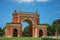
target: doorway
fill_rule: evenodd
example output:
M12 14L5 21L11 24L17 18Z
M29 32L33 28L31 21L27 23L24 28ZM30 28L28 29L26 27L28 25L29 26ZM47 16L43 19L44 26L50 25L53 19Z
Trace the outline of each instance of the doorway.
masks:
M14 29L13 32L13 37L17 37L18 36L18 32L17 29Z

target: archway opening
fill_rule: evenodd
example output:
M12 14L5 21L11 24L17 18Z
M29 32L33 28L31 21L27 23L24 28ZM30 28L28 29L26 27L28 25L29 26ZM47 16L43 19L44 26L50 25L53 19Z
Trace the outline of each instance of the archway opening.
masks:
M13 37L17 37L18 36L18 32L17 29L14 29L13 32Z
M39 30L39 37L43 36L43 31L41 30Z
M24 19L22 23L22 24L23 36L30 37L32 36L32 26L33 24L31 20L29 19Z

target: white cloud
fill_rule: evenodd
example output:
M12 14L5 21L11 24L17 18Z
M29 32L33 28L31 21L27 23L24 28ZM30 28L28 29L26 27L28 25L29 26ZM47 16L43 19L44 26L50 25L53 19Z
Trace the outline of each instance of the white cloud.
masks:
M32 3L30 2L34 3L34 1L39 2L47 2L51 0L11 0L16 2L19 3Z
M51 0L49 0L35 0L38 2L47 2Z
M34 0L13 0L19 3L27 3L34 2Z
M33 3L33 5L35 1L38 2L47 2L51 0L11 0L11 1L19 3Z

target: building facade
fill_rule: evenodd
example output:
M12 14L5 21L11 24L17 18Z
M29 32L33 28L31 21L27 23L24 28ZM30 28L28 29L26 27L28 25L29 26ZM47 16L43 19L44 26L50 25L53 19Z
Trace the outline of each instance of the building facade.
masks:
M6 25L5 32L5 36L8 37L21 37L22 35L22 22L27 22L29 25L30 29L30 33L32 37L38 37L43 36L47 36L47 26L43 25L40 25L39 20L40 17L38 13L36 12L19 12L21 11L17 12L16 13L16 9L12 15L12 22L11 23L7 23Z

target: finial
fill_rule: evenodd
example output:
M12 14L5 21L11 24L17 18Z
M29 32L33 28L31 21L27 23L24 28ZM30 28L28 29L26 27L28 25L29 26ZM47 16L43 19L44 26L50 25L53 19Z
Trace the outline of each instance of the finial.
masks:
M15 9L14 12L17 12Z
M37 9L35 9L35 13L37 14Z

